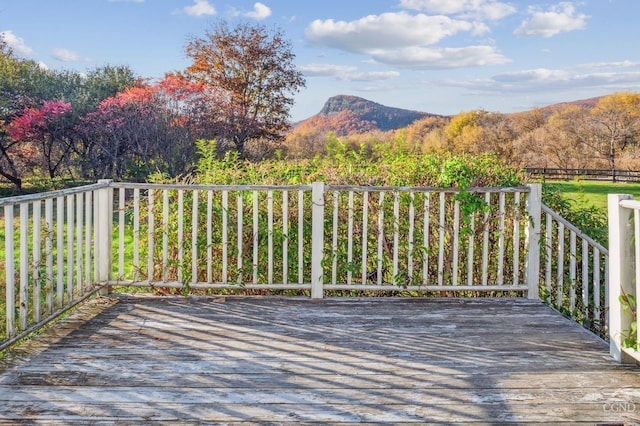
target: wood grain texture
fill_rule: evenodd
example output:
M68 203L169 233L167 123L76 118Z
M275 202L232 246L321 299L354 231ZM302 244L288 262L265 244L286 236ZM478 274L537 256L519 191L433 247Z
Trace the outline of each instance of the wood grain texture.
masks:
M70 424L209 423L471 423L488 424L557 423L615 424L640 422L640 368L613 363L605 343L539 302L522 299L331 299L319 301L288 298L193 298L137 296L114 296L92 300L54 327L0 359L0 423Z

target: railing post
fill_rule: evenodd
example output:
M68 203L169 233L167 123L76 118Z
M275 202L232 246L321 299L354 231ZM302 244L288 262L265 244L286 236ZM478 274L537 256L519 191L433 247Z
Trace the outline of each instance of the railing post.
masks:
M322 263L324 255L324 182L314 182L312 185L312 242L311 275L311 299L319 299L323 298L323 268Z
M539 276L540 266L540 256L541 250L540 243L541 221L542 197L542 184L529 184L530 191L527 196L527 211L529 218L526 230L527 254L525 268L525 275L526 283L528 288L526 296L530 299L539 299L539 290L540 280Z
M95 247L96 266L95 277L97 283L103 284L109 281L111 277L112 259L112 237L113 215L113 187L107 186L96 191L96 207L95 230L96 239L94 243ZM108 294L109 290L108 286L104 286L99 293L103 295ZM108 184L112 182L111 180L99 180L98 183L104 184Z
M634 262L632 249L633 233L633 228L630 222L632 210L620 207L620 201L634 198L630 195L624 194L608 194L608 208L609 270L609 286L608 290L609 312L609 330L610 354L616 361L624 363L635 363L634 359L622 350L622 334L624 330L630 330L631 317L624 314L619 298L623 289L628 294L632 294L632 282L634 275Z

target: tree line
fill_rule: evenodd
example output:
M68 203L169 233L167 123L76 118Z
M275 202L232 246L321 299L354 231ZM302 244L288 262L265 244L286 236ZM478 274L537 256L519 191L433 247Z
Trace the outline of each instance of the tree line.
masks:
M463 112L451 117L427 117L399 130L384 132L379 131L355 132L339 138L304 122L287 136L285 148L289 156L310 158L316 155L326 155L330 150L341 149L347 151L370 152L380 144L398 146L409 152L428 153L480 154L493 153L511 165L519 168L538 167L569 169L640 169L640 93L630 92L617 92L585 104L575 103L543 108L536 108L526 112L508 114L478 110Z
M145 180L152 174L173 178L201 171L203 164L216 161L231 153L240 160L295 159L329 155L333 158L378 158L381 152L421 154L493 154L513 167L640 169L638 146L640 135L640 93L621 92L602 97L590 104L568 104L509 114L475 110L449 117L431 116L416 121L404 129L381 132L373 129L375 123L348 122L355 132L339 137L310 122L291 130L289 115L295 93L306 84L295 64L291 44L280 30L245 23L232 26L223 21L216 24L201 37L192 37L187 41L185 53L192 63L184 70L167 74L161 79L153 81L139 76L127 66L101 66L86 73L46 70L34 61L18 56L0 39L0 177L12 184L16 193L20 193L25 179L92 181L102 178L121 180ZM335 119L353 120L353 116L346 115Z
M158 81L142 78L127 66L101 66L84 74L73 71L51 71L32 60L17 56L5 42L0 39L0 176L13 185L15 193L20 193L25 179L36 177L48 179L94 180L102 178L143 180L153 172L172 177L187 174L194 168L198 154L198 141L216 140L215 149L219 156L230 150L237 152L240 158L256 158L267 155L289 129L289 110L293 103L292 95L305 85L304 77L294 66L291 45L280 30L245 23L234 26L219 21L204 36L188 39L185 53L192 62L184 71L168 73Z

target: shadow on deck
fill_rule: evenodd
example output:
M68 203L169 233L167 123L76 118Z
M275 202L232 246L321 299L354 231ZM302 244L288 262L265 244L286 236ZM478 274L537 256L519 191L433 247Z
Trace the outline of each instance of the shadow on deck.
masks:
M93 300L55 326L0 360L0 422L108 422L226 423L233 422L408 423L511 423L556 423L616 424L640 422L640 368L616 364L609 356L607 344L538 301L519 299L330 299L315 301L304 299L228 297L224 298L115 296Z

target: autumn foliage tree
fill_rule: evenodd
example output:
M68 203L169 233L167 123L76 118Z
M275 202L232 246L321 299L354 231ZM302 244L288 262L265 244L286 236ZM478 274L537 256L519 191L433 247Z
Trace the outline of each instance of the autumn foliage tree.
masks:
M58 171L66 162L72 149L72 138L69 132L69 126L65 123L70 117L72 110L71 104L61 101L44 101L40 108L26 108L19 116L15 117L7 127L8 134L15 141L22 143L22 151L26 150L31 153L25 156L25 160L29 165L43 169L51 180L57 175Z
M137 87L126 89L114 96L104 99L94 111L81 118L81 123L78 127L78 132L95 143L95 148L87 159L96 174L95 178L144 178L155 171L174 176L184 173L194 163L196 151L195 140L206 135L205 125L209 103L203 90L203 85L186 81L174 75L167 75L163 80L153 85L142 84Z
M281 141L289 127L289 112L294 101L292 95L306 84L302 74L296 69L291 44L280 30L270 30L261 25L239 24L233 27L222 21L216 25L202 37L195 37L188 41L185 54L194 62L184 73L187 78L206 85L215 94L210 116L216 138L222 146L230 146L238 152L241 158L247 158L247 144L252 143Z

